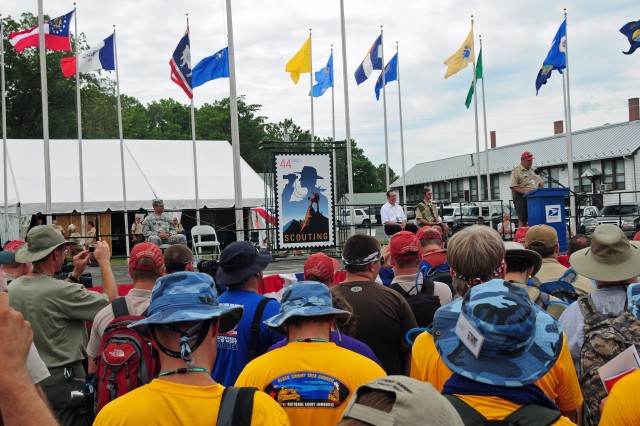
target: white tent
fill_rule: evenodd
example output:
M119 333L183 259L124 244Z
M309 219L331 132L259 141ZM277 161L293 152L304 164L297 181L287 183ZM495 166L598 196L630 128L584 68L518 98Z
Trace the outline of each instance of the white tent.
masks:
M151 209L151 200L157 197L163 199L167 210L195 209L195 195L192 144L191 140L125 140L125 153L124 157L126 182L127 210ZM44 160L44 145L42 140L11 139L7 141L8 157L10 168L8 172L8 192L11 238L17 238L17 227L20 216L25 219L38 212L45 213L46 207ZM84 140L82 144L83 158L84 206L85 212L124 211L121 174L120 145L118 140ZM231 145L226 141L197 141L197 156L199 199L199 208L229 208L234 206L234 183L232 153ZM50 140L51 188L52 214L62 214L81 210L78 151L78 140ZM264 202L264 184L262 178L242 159L241 172L243 207L261 206ZM0 184L0 224L4 232L4 187Z

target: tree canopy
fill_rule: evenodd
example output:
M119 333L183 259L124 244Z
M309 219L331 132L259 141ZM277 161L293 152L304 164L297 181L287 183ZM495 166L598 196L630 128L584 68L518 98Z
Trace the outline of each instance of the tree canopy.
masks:
M7 119L7 137L17 139L37 139L42 137L42 112L39 55L38 49L30 48L18 54L10 44L8 38L3 38L5 61ZM190 106L173 99L159 99L145 105L135 98L122 93L121 97L123 132L124 138L160 140L191 139ZM261 140L285 140L285 134L292 143L311 140L310 130L301 128L289 117L275 124L260 114L261 105L248 103L244 95L238 97L238 114L241 156L257 172L263 172L263 152L257 148ZM81 92L82 131L84 139L118 139L117 106L115 83L104 70L94 73L80 73ZM64 78L60 68L60 59L70 56L70 52L48 51L46 68L49 106L49 134L52 139L77 139L77 123L75 78ZM207 103L195 110L196 138L202 140L231 140L230 109L230 97ZM352 140L354 192L385 192L385 164L375 166L366 156L361 148ZM37 17L30 13L23 13L19 22L9 17L2 19L6 34L37 25ZM83 35L78 38L71 36L72 49L78 43L81 50L89 48ZM396 175L390 170L391 177Z

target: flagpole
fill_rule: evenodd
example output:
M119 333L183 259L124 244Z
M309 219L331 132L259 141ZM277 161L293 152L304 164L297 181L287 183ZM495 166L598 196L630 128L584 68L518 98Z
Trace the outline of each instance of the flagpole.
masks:
M397 68L398 93L399 107L400 131L401 155L402 172L403 180L403 196L402 200L403 204L407 205L406 190L405 165L404 145L403 130L402 104L401 99L401 89L400 70L399 51L398 42L396 42Z
M334 87L335 85L333 77L332 81L331 92L332 94L331 98L332 114L332 140L334 143L332 148L333 172L333 189L334 207L337 202L337 184L336 173L337 169L336 162L336 150L335 143L336 139L335 126L335 100ZM333 44L331 44L331 54L332 64L331 71L333 75Z
M386 95L385 66L384 51L383 28L381 24L381 44L382 66L381 76L382 74L383 95L384 124L385 150L385 161L386 165L385 184L386 191L389 190L390 181L389 174L389 166L388 143L388 135L387 118ZM404 199L404 193L403 196Z
M196 139L195 121L194 100L193 101L194 94L192 89L192 96L190 100L190 112L191 124L192 146L194 177L195 199L196 221L197 225L200 225L200 215L199 208L200 204L199 199L198 174L197 162ZM190 32L189 25L189 15L187 12L186 17L187 27L187 31ZM188 65L191 67L191 64Z
M76 92L77 114L78 153L79 169L80 201L81 224L80 225L81 232L84 236L85 230L84 192L83 171L82 131L81 110L81 96L79 70L79 36L77 22L77 13L76 4L74 1L74 18L76 42L75 48L76 76Z
M353 202L353 181L352 158L352 151L350 129L349 97L348 84L347 58L346 33L344 11L344 0L340 0L341 30L342 53L343 65L344 94L345 102L345 120L347 159L347 167L348 191L350 203ZM351 223L350 230L350 235L355 235L354 217L353 208L350 208Z
M9 224L8 203L8 160L6 120L6 108L5 85L5 74L4 51L4 44L0 41L0 92L2 111L2 125L3 147L3 160L4 210L4 231L3 235L5 244L9 239L9 233L8 228ZM4 39L4 26L2 26L2 14L0 14L0 40L5 40Z
M119 81L119 64L117 52L117 47L116 26L113 24L114 32L114 52L115 62L116 84L117 106L118 128L120 144L120 153L122 180L123 202L125 233L126 256L129 257L130 251L129 239L128 237L129 233L127 209L126 184L126 176L124 158L124 144L121 105Z
M573 189L573 164L572 141L571 118L570 96L569 73L568 33L568 28L567 30L565 41L565 50L566 64L565 73L563 73L563 89L566 127L567 127L566 133L567 155L568 186ZM570 209L571 213L570 222L570 229L572 234L575 234L576 229L575 222L576 212L575 197L570 197ZM564 8L564 16L566 22L567 16L566 8ZM565 75L566 77L566 91L565 88Z
M483 66L482 71L481 81L482 95L483 119L484 129L486 164L487 190L487 199L492 201L491 185L489 163L489 153L487 133L486 110L484 80L485 82L484 64L481 65ZM479 35L480 45L480 52L482 52L482 40L481 35Z
M45 204L46 224L52 224L51 187L50 156L49 147L49 134L48 111L48 92L46 68L46 55L44 31L43 0L38 0L39 41L39 49L41 88L42 111L43 129L44 156L45 176Z
M309 36L310 44L309 42L310 50L310 90L311 94L310 98L311 112L311 149L313 153L315 151L314 134L314 105L313 98L314 100L313 91L313 79L314 71L313 73L312 48L312 30L310 27L309 32Z
M477 159L476 163L477 181L477 201L481 200L481 173L479 151L479 134L478 115L477 96L474 96L475 123L476 145L476 157ZM474 46L472 50L474 52L472 66L473 64L473 77L474 91L477 91L476 61L475 57L475 41L472 37L472 42ZM472 31L474 23L473 15L471 15L471 23Z
M243 207L240 162L240 149L237 100L236 89L235 66L235 54L233 38L232 12L231 7L231 0L226 0L228 36L229 66L230 100L230 111L233 160L235 199L236 237L238 241L244 241Z

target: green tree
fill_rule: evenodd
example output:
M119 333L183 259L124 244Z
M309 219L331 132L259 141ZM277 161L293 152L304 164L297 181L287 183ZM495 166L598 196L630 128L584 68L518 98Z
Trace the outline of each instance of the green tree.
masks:
M385 192L389 189L386 186L386 164L382 162L377 168L377 180L378 184L377 188L378 188L376 192ZM389 184L393 183L399 177L395 173L391 167L389 167Z

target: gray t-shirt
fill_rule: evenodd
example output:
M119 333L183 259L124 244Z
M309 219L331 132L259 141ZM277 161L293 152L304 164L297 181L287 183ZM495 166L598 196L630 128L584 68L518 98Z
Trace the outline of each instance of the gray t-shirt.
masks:
M40 356L35 346L32 342L27 358L26 362L26 366L31 376L33 385L40 382L50 376L49 371Z

